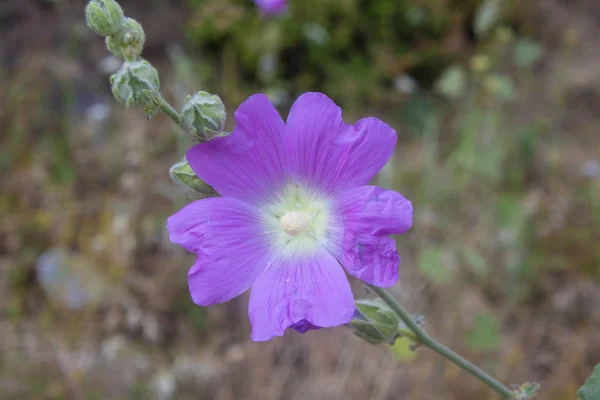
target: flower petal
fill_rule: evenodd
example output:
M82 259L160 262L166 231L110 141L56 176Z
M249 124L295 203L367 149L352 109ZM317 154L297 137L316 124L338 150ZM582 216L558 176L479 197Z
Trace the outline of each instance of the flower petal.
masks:
M292 326L301 330L308 330L302 328L331 327L348 323L354 314L353 296L347 279L339 263L323 248L310 256L298 257L290 257L281 260L280 264L275 266L262 276L252 288L249 306L249 315L252 326L252 340L257 341L266 341L275 336L281 336L286 328Z
M367 184L387 162L391 156L396 144L396 133L390 126L375 118L360 119L355 126L345 124L342 119L342 110L330 99L322 93L306 93L299 97L293 105L287 120L286 132L284 138L289 173L297 181L322 193L330 194L353 187Z
M388 287L394 285L398 280L398 270L400 257L396 250L396 244L394 240L386 236L375 236L353 232L348 232L345 237L344 248L340 261L344 266L349 274L363 281L379 287Z
M412 203L399 194L393 191L389 191L373 186L364 186L348 190L336 196L335 205L336 219L341 220L343 234L337 234L336 239L328 244L328 250L335 256L351 275L376 286L387 287L396 283L398 276L399 255L396 251L395 241L388 237L389 234L400 234L406 232L412 224Z
M259 210L252 206L239 200L230 198L210 198L193 202L168 219L167 226L170 233L170 240L198 254L196 262L189 271L188 280L191 295L194 302L199 305L204 306L227 301L243 293L265 272L269 265L271 254Z
M413 212L412 203L397 192L380 188L376 186L362 186L345 191L337 195L335 202L336 213L342 215L346 227L375 235L404 234L412 225L412 216Z
M287 179L282 138L285 127L284 123L277 111L264 94L250 96L235 112L236 127L230 135L197 144L188 151L186 158L197 176L211 186L224 197L233 197L257 204L276 198Z

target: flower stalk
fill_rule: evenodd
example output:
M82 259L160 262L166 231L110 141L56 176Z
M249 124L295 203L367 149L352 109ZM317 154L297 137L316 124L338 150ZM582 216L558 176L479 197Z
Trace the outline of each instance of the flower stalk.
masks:
M181 116L159 93L158 95L159 107L160 111L161 111L173 120L173 122L180 126L183 130L182 120Z
M473 376L493 389L504 398L511 399L515 399L515 392L491 376L456 353L434 339L420 326L415 322L413 318L403 306L386 290L382 288L365 284L372 290L390 307L414 334L420 343L424 346L436 352L466 371Z

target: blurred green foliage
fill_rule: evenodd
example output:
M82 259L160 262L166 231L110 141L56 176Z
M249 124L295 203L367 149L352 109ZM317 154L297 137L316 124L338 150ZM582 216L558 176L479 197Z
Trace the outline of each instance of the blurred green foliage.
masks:
M474 319L473 325L467 334L466 339L466 344L472 349L481 351L496 349L500 343L500 337L501 335L499 322L493 313L482 313L476 315Z
M290 1L289 15L264 21L251 0L188 0L193 10L187 30L190 41L199 49L207 62L220 64L220 80L231 81L233 73L236 82L255 87L275 85L289 92L324 91L334 98L343 99L346 106L381 101L394 89L394 78L407 72L424 85L430 85L449 63L459 55L468 44L471 18L482 2L478 0L455 0L449 1L427 0L416 1L400 0L326 0Z

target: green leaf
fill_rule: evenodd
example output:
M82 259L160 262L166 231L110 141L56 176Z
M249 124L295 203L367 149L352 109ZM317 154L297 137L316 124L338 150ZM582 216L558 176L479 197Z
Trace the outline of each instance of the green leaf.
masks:
M424 276L435 283L440 284L446 283L450 281L452 277L452 271L448 266L444 265L443 258L444 253L441 249L431 248L426 248L421 250L418 256L418 268Z
M532 65L536 62L542 57L544 53L544 49L540 43L534 40L526 38L521 38L516 41L513 50L513 60L516 65L524 68L528 67Z
M585 383L577 392L578 396L583 400L600 400L600 363L595 368L591 376L587 379Z
M464 70L461 66L456 65L452 66L445 70L435 84L435 90L439 93L451 99L456 99L461 97L464 95L466 88L466 74Z
M517 231L521 229L526 221L524 211L523 200L522 196L505 194L498 197L494 205L494 212L498 226L505 229L507 228L517 230Z
M501 4L500 0L487 0L480 6L476 13L473 24L473 28L476 35L480 37L486 35L497 23L500 19L502 12Z
M500 328L498 320L493 314L487 313L482 313L475 316L475 318L473 326L467 335L466 342L468 346L475 350L490 350L496 348L500 342Z

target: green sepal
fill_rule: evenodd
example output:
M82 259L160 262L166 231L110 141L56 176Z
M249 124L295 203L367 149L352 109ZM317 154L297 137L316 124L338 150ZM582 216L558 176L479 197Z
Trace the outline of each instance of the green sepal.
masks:
M219 194L209 185L197 177L185 157L182 158L182 159L171 167L169 171L172 178L179 186L184 187L190 196L195 199L200 199L219 196Z

